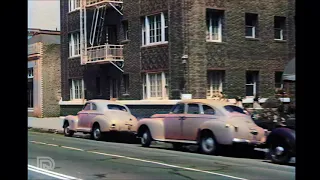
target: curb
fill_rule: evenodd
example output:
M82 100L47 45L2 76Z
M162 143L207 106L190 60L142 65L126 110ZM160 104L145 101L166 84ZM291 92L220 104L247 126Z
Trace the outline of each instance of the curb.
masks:
M43 132L57 134L64 134L63 130L52 129L42 128L38 128L28 127L28 131Z

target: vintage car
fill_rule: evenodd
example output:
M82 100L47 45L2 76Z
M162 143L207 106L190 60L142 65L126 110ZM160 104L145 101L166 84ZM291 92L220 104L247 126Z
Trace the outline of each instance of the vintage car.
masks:
M253 149L255 145L263 144L266 141L265 130L254 123L250 116L246 114L242 108L226 102L214 100L200 99L193 99L189 100L183 100L174 105L170 113L168 114L156 114L148 118L141 119L138 123L138 132L137 136L141 138L141 145L145 147L149 147L152 141L159 141L172 143L174 148L179 148L185 144L198 144L200 152L207 154L217 154L223 145L227 145L242 144Z
M128 107L115 101L103 100L91 100L87 101L82 110L76 116L70 115L65 117L63 125L64 131L65 136L72 136L76 132L90 133L92 139L101 140L107 132L123 132L136 133L137 127L137 120L131 113Z

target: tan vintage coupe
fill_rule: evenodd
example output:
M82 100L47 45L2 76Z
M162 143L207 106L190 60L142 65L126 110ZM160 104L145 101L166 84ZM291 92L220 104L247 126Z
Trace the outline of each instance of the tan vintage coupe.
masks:
M181 148L182 145L187 144L195 144L199 145L199 149L202 153L209 154L216 154L222 145L233 145L237 143L245 144L245 147L250 147L253 151L254 146L264 143L266 139L266 131L255 124L249 115L246 114L242 108L229 103L215 100L198 99L193 99L191 100L183 100L179 102L174 106L169 114L156 114L148 118L141 119L138 123L138 137L140 137L142 146L149 147L152 141L159 141L172 143L174 148Z
M78 112L78 115L74 116L72 115L66 116L63 124L64 132L65 136L72 136L76 132L90 133L92 139L98 140L102 139L106 132L112 132L116 131L119 132L123 132L136 133L137 127L137 120L131 113L127 106L121 104L114 101L104 100L91 100L86 103L82 111Z

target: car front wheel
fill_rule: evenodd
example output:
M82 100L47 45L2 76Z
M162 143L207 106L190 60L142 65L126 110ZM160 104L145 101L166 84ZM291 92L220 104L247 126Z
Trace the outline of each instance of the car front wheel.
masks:
M271 157L271 161L274 163L281 164L286 164L290 161L292 156L291 156L289 151L289 147L288 143L284 140L282 138L271 143L269 147L269 152Z
M142 134L141 139L141 145L144 147L149 147L151 143L152 140L150 132L147 128Z
M206 154L216 154L218 149L218 145L219 146L213 135L207 134L208 135L203 135L200 140L199 147L200 152Z

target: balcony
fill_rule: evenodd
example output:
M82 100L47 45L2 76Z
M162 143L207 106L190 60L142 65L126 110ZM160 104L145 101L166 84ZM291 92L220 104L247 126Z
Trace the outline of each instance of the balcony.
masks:
M86 6L89 7L100 5L102 5L108 3L123 3L123 0L87 0L86 2Z
M41 43L36 43L28 45L28 56L33 55L39 55L41 51Z
M123 61L123 45L113 45L105 44L107 45L96 46L87 48L87 64L90 63L112 62L119 61Z

